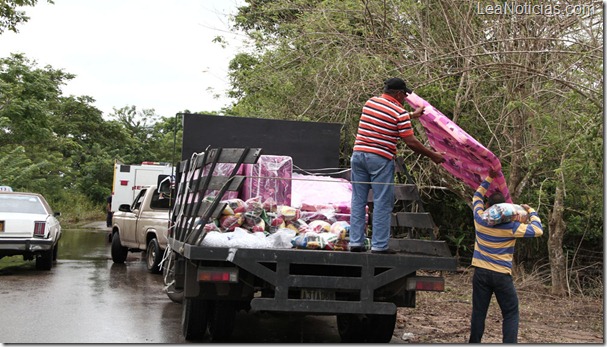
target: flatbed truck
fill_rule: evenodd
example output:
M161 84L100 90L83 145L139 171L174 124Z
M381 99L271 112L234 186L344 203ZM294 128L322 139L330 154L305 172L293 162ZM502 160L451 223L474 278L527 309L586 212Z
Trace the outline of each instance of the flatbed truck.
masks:
M354 252L299 249L261 249L210 247L201 245L205 235L202 227L213 218L220 216L225 206L221 199L226 192L239 190L245 177L236 174L240 165L255 163L262 152L262 148L212 148L208 145L195 157L181 161L176 168L176 192L163 269L163 275L169 299L183 304L182 331L186 340L201 340L209 333L211 341L227 341L235 326L235 315L240 310L252 310L258 312L277 312L306 315L336 315L339 336L343 342L385 343L391 340L395 326L398 307L415 307L416 292L421 290L444 291L444 278L439 274L443 271L456 271L457 263L445 242L432 239L390 238L390 247L397 250L397 254L376 254L369 252ZM393 225L417 227L430 227L427 213L403 212L393 214ZM218 163L231 163L235 165L234 170L225 176L202 175L203 167L210 167L210 173ZM396 195L404 199L408 196L418 194L415 184L396 184ZM220 191L215 199L204 199L200 193L212 189ZM187 130L184 126L184 139Z

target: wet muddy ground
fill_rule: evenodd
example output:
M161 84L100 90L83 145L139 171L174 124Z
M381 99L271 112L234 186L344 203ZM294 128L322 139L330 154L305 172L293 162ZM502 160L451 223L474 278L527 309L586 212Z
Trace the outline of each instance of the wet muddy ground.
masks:
M57 262L50 271L37 271L32 260L25 265L0 269L0 342L7 343L186 343L181 331L182 306L169 300L163 290L162 277L147 272L141 253L130 253L125 264L113 264L104 223L97 223L78 230L65 230L61 240ZM244 343L269 342L293 343L298 342L321 343L340 343L334 317L294 317L240 312L237 317L235 331L229 342Z

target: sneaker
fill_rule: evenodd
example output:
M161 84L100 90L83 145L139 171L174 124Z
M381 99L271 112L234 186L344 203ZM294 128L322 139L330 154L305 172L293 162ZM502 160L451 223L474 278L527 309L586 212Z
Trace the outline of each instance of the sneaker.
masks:
M399 253L395 250L390 248L383 250L372 250L371 253L378 254L394 254Z
M350 247L350 252L366 252L366 248L363 246L352 246L354 247Z

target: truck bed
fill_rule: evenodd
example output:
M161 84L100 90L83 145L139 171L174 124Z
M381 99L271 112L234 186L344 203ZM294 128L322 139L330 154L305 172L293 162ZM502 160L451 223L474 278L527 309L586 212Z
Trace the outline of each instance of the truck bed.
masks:
M402 288L407 286L407 278L413 277L418 270L435 271L455 271L457 262L451 255L447 246L443 241L431 241L407 239L391 239L390 246L400 252L390 255L380 254L336 251L297 249L274 249L222 248L197 246L170 239L171 246L198 267L213 266L236 266L243 277L243 272L252 274L263 281L263 286L273 287L273 293L268 297L254 297L251 301L251 309L258 311L269 311L300 312L310 314L364 313L387 314L394 314L399 306L413 307L415 291L406 291ZM317 301L302 297L302 289L319 296ZM334 292L335 296L331 301L321 297L327 291ZM190 295L196 295L199 289L197 285L185 291ZM196 273L190 272L188 276L196 276ZM195 271L197 267L190 267L191 271Z

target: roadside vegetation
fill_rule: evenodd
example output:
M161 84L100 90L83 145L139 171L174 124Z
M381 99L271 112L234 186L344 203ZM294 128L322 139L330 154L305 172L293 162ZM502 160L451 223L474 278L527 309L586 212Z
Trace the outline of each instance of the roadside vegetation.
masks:
M374 2L370 1L247 0L233 17L233 27L249 37L250 47L230 61L230 95L238 101L223 110L190 110L199 113L292 120L342 123L341 166L347 168L361 105L369 96L379 94L383 79L393 76L403 77L413 89L499 157L513 201L532 205L541 215L545 231L543 238L518 242L515 261L521 269L520 276L540 268L542 282L551 294L561 296L603 292L603 169L604 143L603 92L603 6L599 1L580 1L586 11L577 15L478 15L476 2L439 0ZM175 162L180 154L181 122L175 115L158 115L154 110L118 105L111 114L104 114L93 106L94 96L63 95L62 86L76 77L60 67L49 67L42 59L15 53L0 60L0 184L19 190L43 193L65 223L104 219L105 198L110 195L114 161L135 165L143 161ZM440 238L448 241L463 267L469 265L473 243L473 228L470 202L473 191L430 162L405 150L401 154L421 191L426 210L431 212L437 224ZM17 28L27 17L21 6L35 6L37 1L8 0L0 16L0 33ZM415 122L417 136L424 140L424 130ZM214 42L229 45L219 36Z

